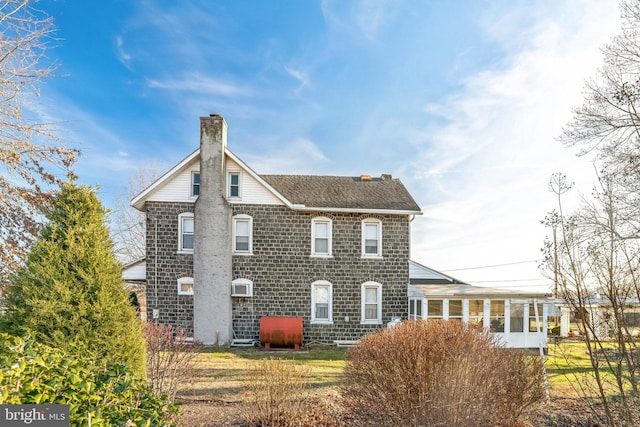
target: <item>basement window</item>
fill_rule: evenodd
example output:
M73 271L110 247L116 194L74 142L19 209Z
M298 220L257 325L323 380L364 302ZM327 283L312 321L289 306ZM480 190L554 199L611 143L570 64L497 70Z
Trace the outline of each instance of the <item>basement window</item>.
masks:
M178 295L193 295L193 278L189 277L182 277L177 280L178 290Z
M250 279L239 278L241 279L236 279L232 281L232 290L231 297L252 297L253 283Z

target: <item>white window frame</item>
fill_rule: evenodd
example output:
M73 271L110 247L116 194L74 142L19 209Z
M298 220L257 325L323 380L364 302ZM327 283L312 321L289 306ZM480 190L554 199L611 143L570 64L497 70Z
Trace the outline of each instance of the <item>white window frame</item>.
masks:
M418 320L424 318L424 305L423 298L415 297L410 297L409 300L409 305L408 318L411 320ZM419 314L417 312L417 307L420 307Z
M447 306L446 315L446 320L450 320L455 319L462 321L463 321L464 317L465 307L465 303L463 299L461 298L451 298L453 299L449 299L445 300L447 301L446 308ZM452 301L460 301L461 311L459 315L452 315L451 312Z
M361 284L361 324L368 324L375 325L382 324L382 284L377 282L369 281ZM366 309L366 289L376 289L377 293L377 317L374 319L365 319Z
M445 311L447 308L445 304L445 299L439 298L432 298L426 300L423 308L425 309L423 313L425 319L439 319L441 320L445 318ZM434 313L429 310L429 303L440 303L440 314Z
M332 283L322 280L312 282L311 287L311 324L333 324L332 299ZM316 318L316 288L327 288L328 296L328 318Z
M242 200L242 173L238 171L229 171L227 175L227 195L229 199L234 200ZM232 176L238 176L238 195L233 197L231 193L232 184Z
M243 278L239 278L232 281L232 289L231 296L234 297L252 297L253 295L253 282L249 279ZM247 288L248 292L246 294L242 294L236 293L236 286L238 285L242 285L247 286Z
M190 193L190 197L195 198L199 197L200 191L200 172L198 171L192 171L191 174L191 182ZM197 186L198 190L198 194L195 194L194 189L196 188L195 177L198 176L198 181Z
M325 217L314 217L311 222L311 257L332 257L332 219ZM316 252L316 224L327 224L328 241L327 244L327 252Z
M191 219L194 224L194 233L193 231L194 245L195 243L195 227L194 214L191 212L185 212L178 215L178 253L193 253L194 249L192 248L184 248L183 243L184 234L183 233L183 221L186 219Z
M233 254L240 255L253 255L253 248L252 244L253 236L253 232L252 217L248 215L244 214L241 214L233 216L232 227L232 244ZM248 222L248 250L237 250L236 244L237 234L237 222Z
M192 277L182 277L178 279L177 280L177 291L178 295L193 295L193 287L194 281ZM181 286L186 284L190 284L191 286L191 291L183 291Z
M361 253L362 258L382 258L382 221L372 218L369 218L362 220L361 229ZM377 250L375 254L370 254L366 253L366 227L372 225L377 226Z
M491 299L489 302L489 310L488 325L492 333L496 333L503 334L509 331L510 326L508 322L508 306L509 308L508 300L500 299ZM502 303L502 311L495 315L492 314L494 303ZM494 330L493 323L495 321L499 322L500 318L502 321L501 326L503 330L501 331Z
M475 325L481 325L484 330L489 328L487 320L488 318L487 308L487 304L485 299L471 298L466 301L466 322ZM481 310L482 315L476 315L478 314L471 315L472 301L478 301L481 306ZM478 311L474 311L475 314Z

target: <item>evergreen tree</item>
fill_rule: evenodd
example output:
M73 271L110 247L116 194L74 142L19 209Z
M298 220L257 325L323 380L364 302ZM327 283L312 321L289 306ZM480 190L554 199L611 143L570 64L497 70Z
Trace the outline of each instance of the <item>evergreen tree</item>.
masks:
M5 310L0 322L0 329L15 335L29 335L44 344L67 350L71 345L84 345L95 353L95 357L125 364L140 375L144 375L145 365L145 347L140 325L123 284L120 266L113 253L113 246L105 220L106 213L93 189L71 183L63 184L60 192L54 199L51 207L45 214L48 220L30 254L25 266L11 278L5 301Z

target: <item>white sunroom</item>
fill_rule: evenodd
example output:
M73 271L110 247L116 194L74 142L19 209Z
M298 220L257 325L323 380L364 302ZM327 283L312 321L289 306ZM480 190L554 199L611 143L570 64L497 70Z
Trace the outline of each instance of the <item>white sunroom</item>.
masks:
M550 294L524 291L518 291L470 285L438 272L415 262L410 260L410 282L408 291L410 319L436 319L451 320L455 319L487 329L501 340L507 348L547 348L547 318L550 301Z

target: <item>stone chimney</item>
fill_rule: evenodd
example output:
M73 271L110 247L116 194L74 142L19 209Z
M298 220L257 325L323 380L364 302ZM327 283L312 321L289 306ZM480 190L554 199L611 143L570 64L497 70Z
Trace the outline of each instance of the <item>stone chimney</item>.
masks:
M226 198L225 148L227 141L227 124L220 114L201 118L200 147L200 194L195 204L194 225L194 253L193 257L194 291L194 338L206 345L226 345L232 341L232 313L231 296L232 266L231 245L232 213Z

